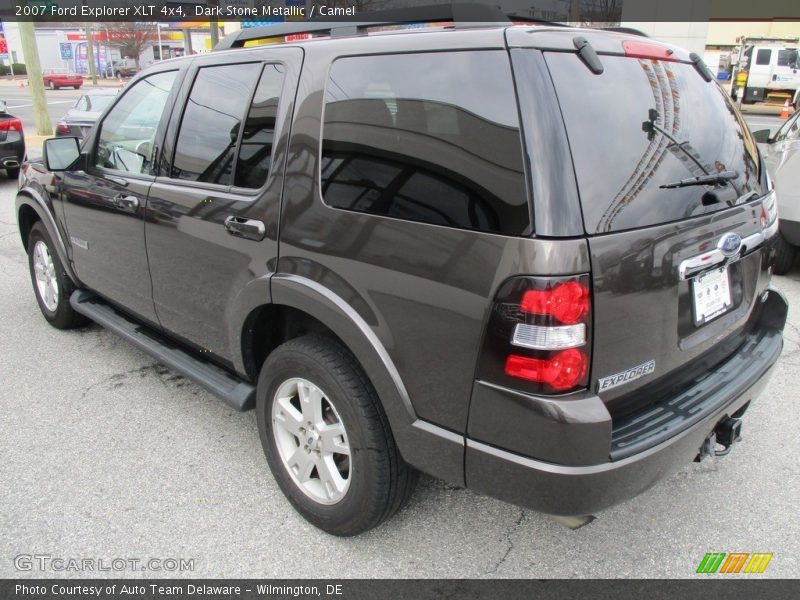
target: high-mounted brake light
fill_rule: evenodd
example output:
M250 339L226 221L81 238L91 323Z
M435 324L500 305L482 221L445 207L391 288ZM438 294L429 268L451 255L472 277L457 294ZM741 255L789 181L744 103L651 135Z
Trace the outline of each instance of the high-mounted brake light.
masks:
M678 62L678 58L675 55L673 50L659 45L635 40L626 40L622 42L623 49L626 57L658 60Z
M591 352L591 300L590 279L588 275L550 277L518 277L507 281L497 293L487 329L477 373L479 379L534 394L562 394L587 386Z

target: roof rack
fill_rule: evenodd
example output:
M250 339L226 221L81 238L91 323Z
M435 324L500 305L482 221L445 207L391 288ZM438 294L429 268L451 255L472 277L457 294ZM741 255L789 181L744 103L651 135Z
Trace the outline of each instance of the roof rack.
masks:
M644 37L650 37L648 34L636 28L620 26L610 27L603 28L604 31L608 31L612 32L629 34Z
M513 21L522 21L556 25L560 24L506 15L500 7L478 3L452 3L383 10L360 14L358 17L342 18L337 21L314 20L302 22L292 22L248 28L232 33L224 38L213 48L214 52L244 46L248 41L306 33L329 33L332 37L351 36L365 33L368 29L381 26L427 22L452 21L456 27L473 26L489 23L509 23Z

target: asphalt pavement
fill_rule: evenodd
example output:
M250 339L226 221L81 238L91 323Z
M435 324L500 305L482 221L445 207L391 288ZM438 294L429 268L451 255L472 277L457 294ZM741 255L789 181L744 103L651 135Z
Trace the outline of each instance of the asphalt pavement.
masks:
M743 440L728 457L690 464L643 495L599 514L597 521L572 532L544 516L424 477L406 509L381 527L355 539L335 539L304 522L282 496L262 456L254 413L236 413L210 394L162 366L115 335L97 326L70 332L57 331L44 321L35 302L13 210L16 183L0 179L0 441L0 577L112 576L285 577L692 577L705 552L772 552L774 558L762 577L797 577L800 572L800 521L797 517L797 499L800 492L800 439L795 428L800 372L800 269L773 281L791 300L784 352L770 384L745 417ZM194 560L193 570L66 571L37 568L51 560L88 559L111 565L113 559Z

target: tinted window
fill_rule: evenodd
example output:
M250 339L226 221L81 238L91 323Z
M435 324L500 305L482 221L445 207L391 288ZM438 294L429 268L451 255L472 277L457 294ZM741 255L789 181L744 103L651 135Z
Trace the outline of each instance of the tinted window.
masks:
M727 208L727 201L735 201L750 191L759 189L758 155L753 139L740 115L717 85L704 81L692 65L653 60L603 56L604 74L594 75L574 53L547 53L546 57L564 117L578 181L585 226L588 233L615 231L674 221ZM719 202L704 207L703 195L711 190L711 185L665 189L661 185L720 171L735 171L739 176L715 191ZM592 90L590 97L575 93L576 89ZM650 109L655 109L654 127L650 127Z
M757 51L756 64L759 65L768 65L770 64L772 49L761 49Z
M777 62L778 66L784 66L793 68L797 68L798 64L798 51L795 49L782 49L778 51L778 58Z
M94 164L99 167L135 173L143 173L152 174L152 157L156 132L176 76L175 70L153 75L137 82L129 89L103 120L99 136Z
M86 101L86 108L82 108L81 110L86 110L92 112L101 112L107 108L111 104L115 97L110 95L88 95L84 97Z
M270 170L279 99L283 85L285 70L283 66L278 64L268 64L264 68L245 123L235 171L235 186L258 189L265 183Z
M523 170L517 107L507 54L499 51L459 52L342 58L333 64L326 92L322 155L322 190L325 201L333 207L415 221L515 235L529 231L529 215Z
M236 147L243 117L261 68L260 64L250 63L199 68L184 111L178 136L172 170L172 177L187 180L225 185L230 185Z

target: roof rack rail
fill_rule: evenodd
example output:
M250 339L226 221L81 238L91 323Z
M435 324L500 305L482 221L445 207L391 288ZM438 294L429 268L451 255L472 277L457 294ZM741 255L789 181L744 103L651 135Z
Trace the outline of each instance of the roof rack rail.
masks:
M349 36L362 34L372 27L410 23L451 21L458 26L470 25L474 26L483 23L508 23L513 20L526 20L528 19L510 17L500 7L478 3L452 3L383 10L359 14L358 17L342 18L336 21L313 20L304 22L294 22L248 28L230 34L224 38L214 47L214 51L225 50L244 46L246 42L261 39L306 33L330 33L331 37Z
M607 27L602 30L607 31L613 32L630 34L639 36L644 37L650 37L648 34L638 29L629 27Z

